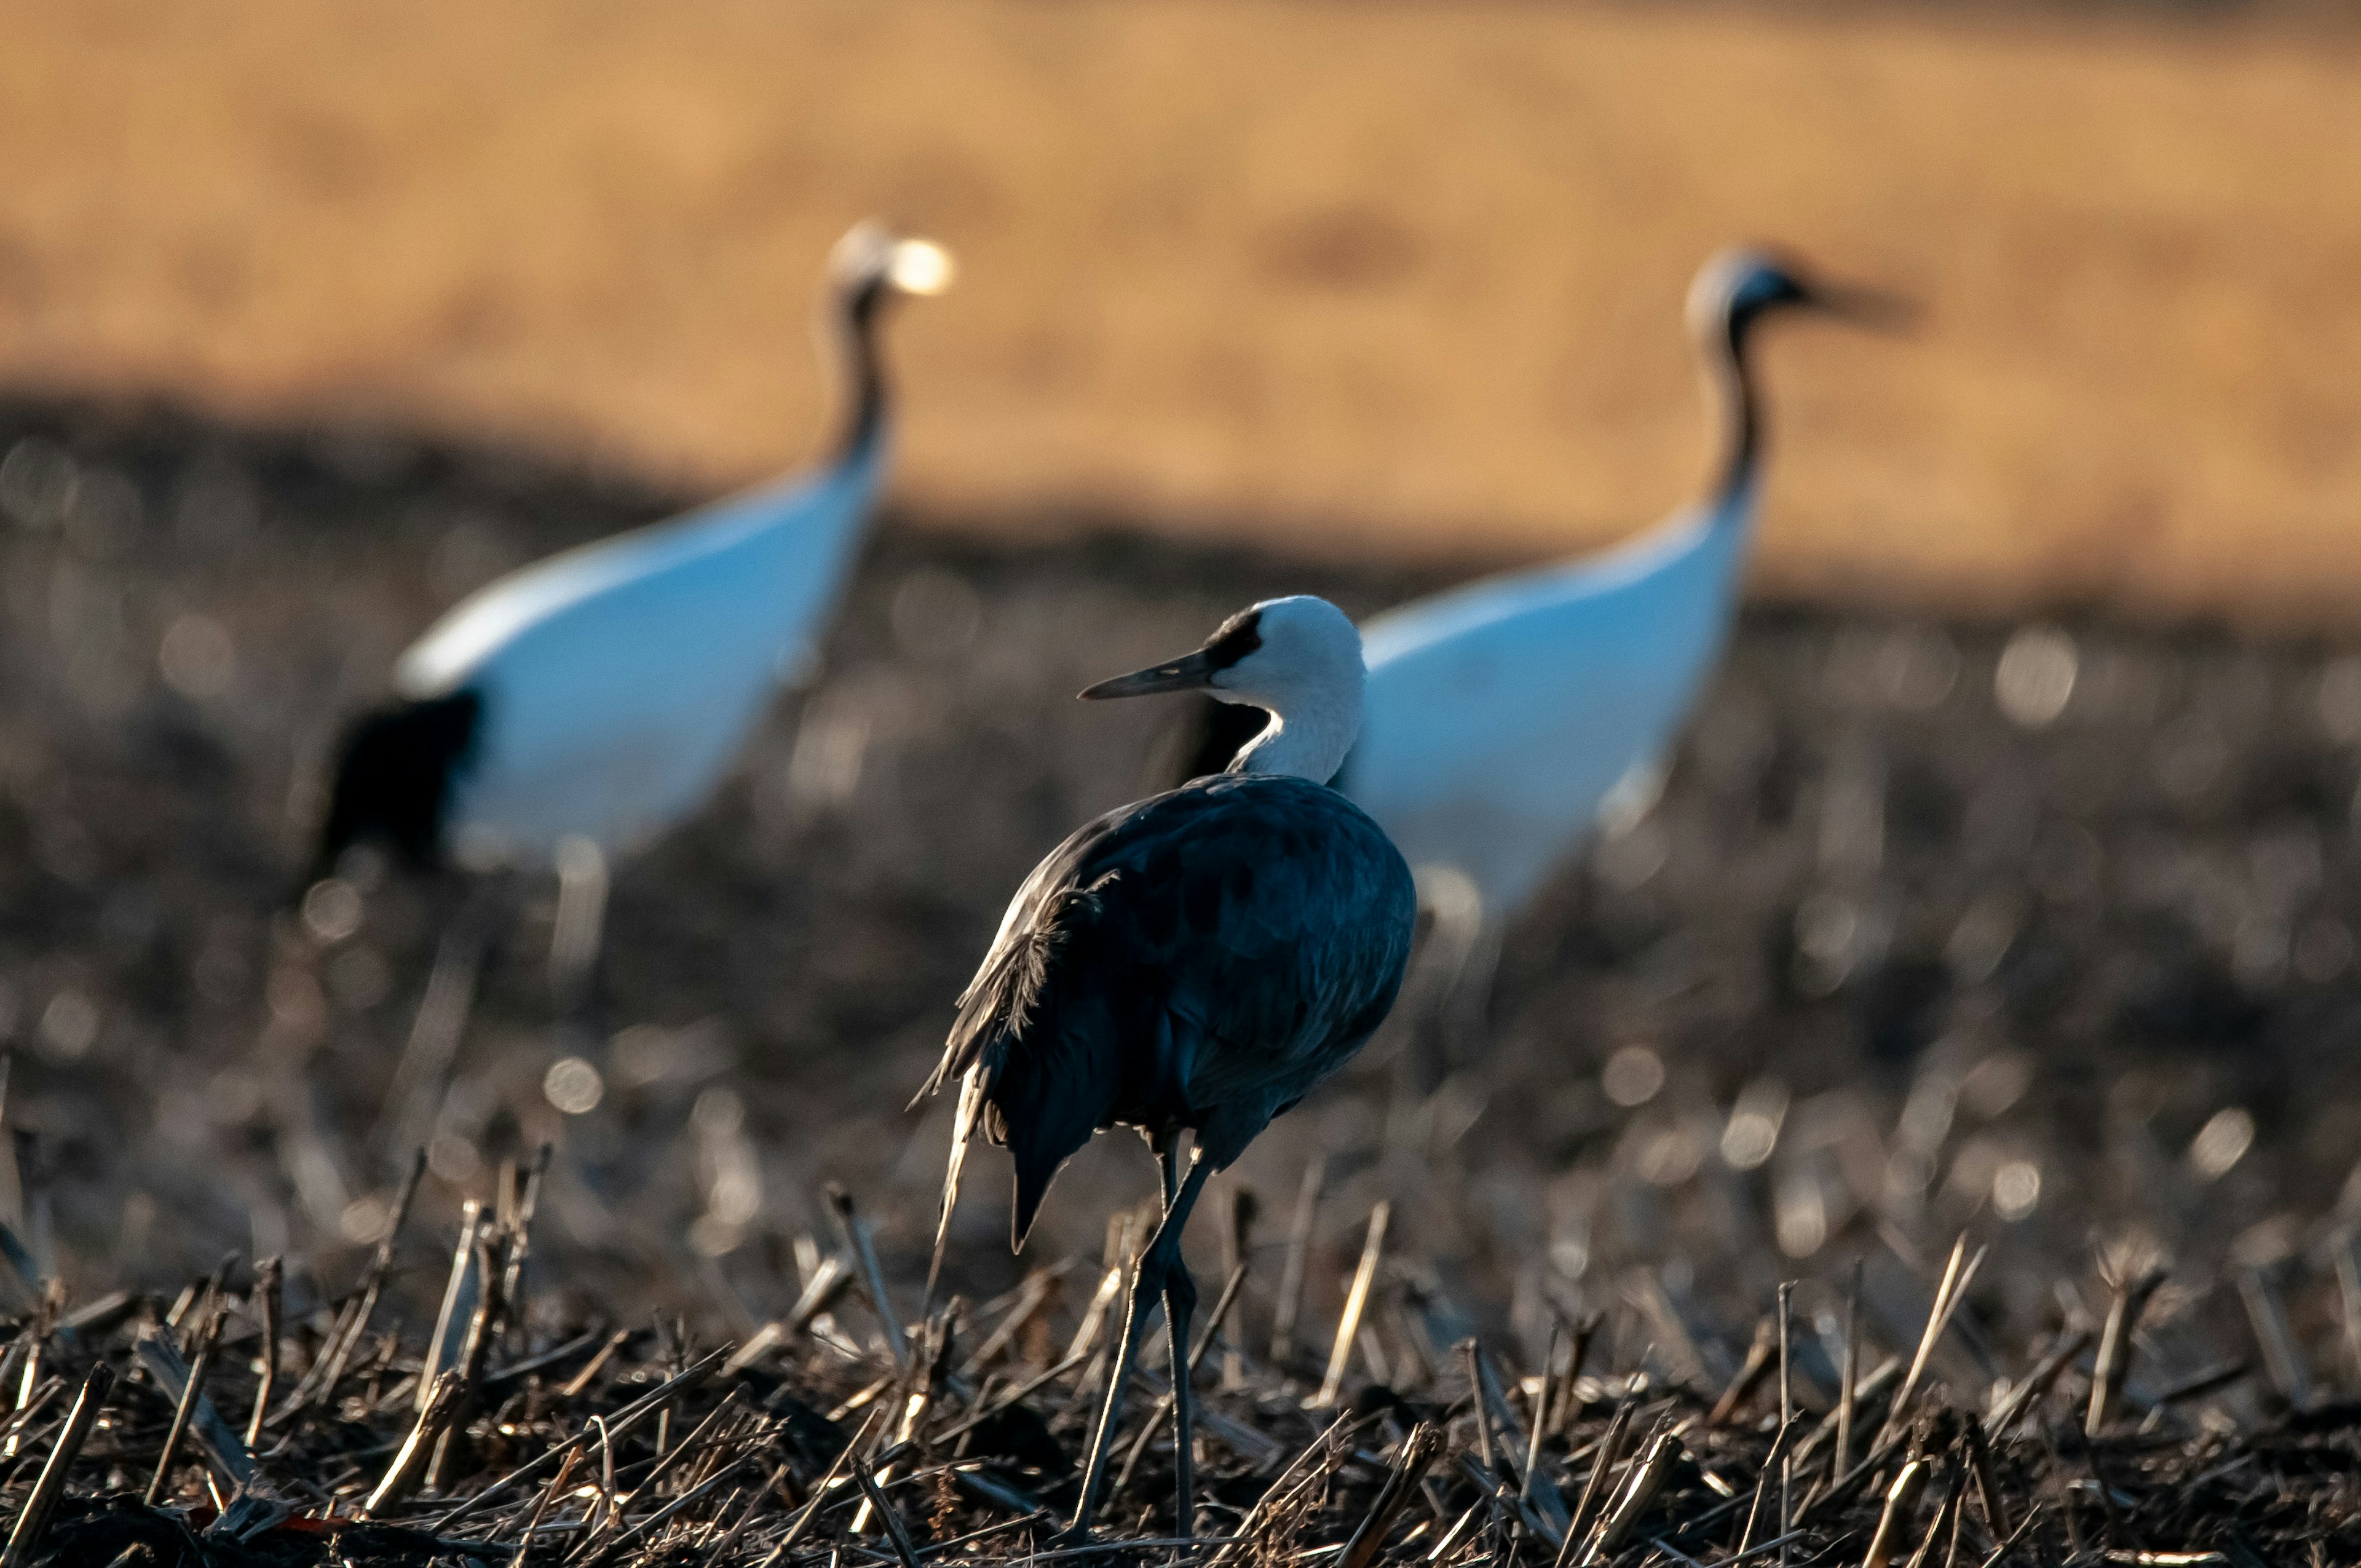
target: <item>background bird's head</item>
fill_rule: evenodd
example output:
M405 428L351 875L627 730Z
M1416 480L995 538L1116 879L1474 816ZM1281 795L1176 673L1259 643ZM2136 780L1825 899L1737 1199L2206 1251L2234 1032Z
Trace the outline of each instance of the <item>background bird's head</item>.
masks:
M1700 269L1691 288L1686 307L1690 329L1700 342L1710 344L1725 339L1733 347L1741 343L1750 328L1770 315L1796 310L1824 313L1865 325L1892 327L1906 323L1914 312L1899 298L1876 290L1818 279L1795 259L1759 248L1735 247L1718 254Z
M927 239L899 237L873 219L855 225L836 245L830 256L829 275L832 290L841 309L853 320L865 320L888 301L904 296L930 296L943 291L953 280L956 268L949 251Z

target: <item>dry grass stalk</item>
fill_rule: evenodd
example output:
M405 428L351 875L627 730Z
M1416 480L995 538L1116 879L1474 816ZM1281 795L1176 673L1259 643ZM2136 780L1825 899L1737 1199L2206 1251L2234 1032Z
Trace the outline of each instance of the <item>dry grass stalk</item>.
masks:
M563 1495L580 1460L581 1453L579 1446L568 1446L556 1474L537 1497L520 1537L521 1553L529 1552L535 1534L552 1504Z
M1909 1562L1908 1568L1930 1568L1936 1542L1945 1535L1947 1524L1956 1535L1958 1511L1962 1500L1962 1494L1955 1475L1947 1485L1944 1495L1929 1521L1924 1536Z
M1471 1340L1465 1344L1470 1369L1471 1391L1478 1401L1479 1428L1487 1468L1499 1474L1510 1474L1510 1455L1521 1453L1526 1446L1524 1431L1509 1401L1490 1359L1478 1342ZM1492 1444L1495 1429L1506 1452L1496 1452Z
M560 1463L563 1457L587 1446L597 1437L626 1435L651 1413L663 1408L676 1396L699 1385L727 1355L726 1347L712 1352L612 1415L592 1418L598 1428L596 1434L588 1427L501 1477L478 1493L434 1519L430 1528L438 1532L449 1530L460 1520L483 1508L520 1483Z
M1834 1470L1841 1475L1850 1464L1852 1430L1859 1396L1858 1373L1860 1357L1859 1310L1863 1264L1858 1257L1850 1268L1846 1299L1840 1365L1839 1407L1836 1414Z
M171 1423L142 1502L153 1508L163 1492L174 1461L176 1450L190 1423L192 1414L202 1394L216 1345L220 1321L219 1313L208 1310L200 1319L185 1379L180 1390Z
M373 1517L406 1496L436 1440L442 1435L445 1422L461 1399L465 1387L457 1372L445 1372L435 1378L410 1431L379 1482L362 1507L363 1517Z
M1795 1419L1792 1377L1791 1346L1794 1285L1784 1281L1777 1287L1777 1339L1780 1432L1792 1431ZM1780 1533L1784 1539L1793 1519L1792 1464L1783 1459L1777 1467L1780 1496ZM1782 1562L1786 1561L1783 1548Z
M1125 1266L1119 1263L1106 1268L1062 1360L1065 1365L1080 1364L1093 1354L1113 1305L1121 1295L1126 1277ZM1095 1379L1085 1378L1085 1384Z
M1349 1415L1340 1415L1305 1446L1238 1524L1233 1541L1217 1552L1207 1568L1218 1568L1240 1556L1239 1547L1251 1545L1268 1534L1305 1489L1324 1479L1325 1469L1345 1436L1360 1423Z
M1772 1318L1766 1317L1757 1321L1754 1337L1740 1367L1706 1418L1709 1426L1728 1425L1741 1407L1750 1399L1772 1368L1778 1341L1777 1325Z
M1539 1387L1534 1397L1529 1442L1521 1461L1521 1497L1530 1497L1542 1463L1543 1444L1548 1433L1554 1399L1559 1380L1555 1368L1556 1353L1564 1324L1554 1321L1543 1361ZM1558 1522L1562 1530L1565 1520L1562 1516Z
M1294 1355L1294 1332L1301 1306L1311 1238L1327 1171L1325 1158L1314 1158L1306 1166L1290 1230L1274 1314L1270 1357L1274 1365L1285 1368Z
M331 1398L356 1347L368 1331L394 1257L397 1242L412 1211L426 1166L425 1149L416 1149L392 1211L354 1299L346 1310L311 1372L268 1424L276 1424L291 1417L296 1410Z
M1379 1493L1345 1546L1339 1559L1339 1568L1367 1568L1400 1513L1445 1445L1444 1434L1433 1425L1422 1422L1414 1427L1401 1443L1395 1465Z
M1551 1436L1564 1436L1571 1415L1580 1402L1572 1396L1590 1348L1604 1320L1603 1314L1594 1312L1574 1324L1573 1338L1563 1374L1559 1400L1553 1416Z
M1262 1210L1259 1199L1252 1190L1239 1184L1229 1189L1219 1232L1223 1245L1223 1270L1225 1278L1245 1267L1251 1254L1252 1232ZM1247 1373L1242 1346L1234 1339L1225 1349L1220 1386L1227 1389L1242 1386Z
M1619 1403L1596 1452L1590 1473L1570 1519L1565 1541L1555 1559L1557 1568L1565 1568L1590 1517L1593 1504L1601 1497L1605 1481L1612 1472L1620 1457L1622 1440L1629 1428L1633 1409L1632 1398L1628 1394Z
M2158 1268L2117 1284L2101 1339L2084 1429L2087 1435L2096 1438L2103 1431L2128 1372L2133 1354L2132 1338L2146 1305L2167 1277Z
M883 1519L888 1538L903 1568L918 1568L917 1551L906 1525L884 1494L877 1477L857 1455L852 1462L853 1475L864 1496L864 1507L873 1510Z
M2006 1541L2013 1533L2009 1511L1994 1466L1989 1440L1982 1423L1971 1420L1962 1423L1968 1460L1988 1529L1995 1541Z
M276 1383L280 1347L282 1300L282 1261L274 1255L257 1264L252 1296L259 1301L263 1342L258 1354L260 1372L244 1441L249 1450L258 1447Z
M1578 1561L1585 1565L1595 1563L1615 1552L1653 1502L1685 1448L1680 1439L1669 1431L1659 1434L1601 1525L1596 1538Z
M1967 1238L1963 1234L1956 1242L1929 1312L1925 1331L1900 1390L1896 1394L1872 1448L1887 1446L1907 1419L1911 1404L1933 1353L1988 1250L1981 1247L1962 1267Z
M1391 1204L1381 1199L1371 1210L1361 1255L1337 1329L1323 1383L1311 1406L1323 1409L1334 1406L1345 1374L1381 1259Z
M1791 1440L1796 1431L1796 1423L1790 1421L1782 1424L1765 1458L1741 1533L1738 1552L1742 1556L1754 1545L1765 1503L1775 1477L1784 1477L1789 1471Z
M1987 1434L1998 1438L2046 1394L2062 1372L2092 1342L2089 1329L2077 1329L2062 1336L2059 1343L2017 1384L2004 1393L1984 1422Z
M829 1495L876 1426L880 1412L872 1411L844 1446L831 1465L813 1488L808 1501L776 1546L763 1561L761 1568L772 1568L787 1561L787 1555L808 1532L829 1500Z
M904 1326L891 1301L870 1228L859 1212L851 1193L831 1182L827 1193L831 1212L838 1223L847 1248L859 1265L860 1277L896 1366L908 1366L910 1351Z
M992 1332L961 1368L961 1376L972 1379L979 1376L998 1359L1050 1301L1059 1285L1071 1267L1070 1261L1049 1268L1030 1270L1015 1293L1015 1299Z
M509 1239L506 1263L501 1280L501 1297L509 1323L522 1324L527 1317L524 1297L526 1266L530 1260L532 1230L555 1147L546 1141L539 1146L535 1157L512 1206L505 1208L499 1218Z
M2312 1396L2310 1376L2301 1352L2290 1330L2276 1283L2265 1269L2246 1266L2236 1271L2239 1293L2274 1387L2290 1405L2300 1409L2310 1406Z
M255 1478L255 1464L236 1431L219 1414L209 1397L200 1387L193 1398L187 1425L216 1468L235 1485L244 1486ZM167 1396L179 1405L192 1384L201 1381L190 1364L182 1362L169 1333L143 1333L134 1349L137 1360Z
M64 1490L66 1478L113 1387L115 1374L111 1366L102 1361L88 1373L59 1437L11 1530L5 1551L0 1551L0 1568L22 1568L40 1543L49 1518Z
M559 1398L566 1399L577 1398L606 1366L630 1338L630 1332L619 1330L609 1334L602 1347L559 1391Z
M1924 1459L1914 1459L1905 1463L1888 1489L1882 1514L1863 1561L1863 1568L1887 1568L1926 1483L1929 1466Z

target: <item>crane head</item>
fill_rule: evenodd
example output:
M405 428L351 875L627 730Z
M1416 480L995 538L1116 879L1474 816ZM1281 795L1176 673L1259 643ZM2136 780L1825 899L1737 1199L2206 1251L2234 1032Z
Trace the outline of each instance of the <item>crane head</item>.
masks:
M1366 672L1360 636L1349 619L1326 600L1312 596L1292 596L1261 602L1229 619L1202 647L1186 655L1091 686L1079 695L1086 701L1165 692L1202 691L1223 702L1260 708L1272 716L1271 723L1229 762L1230 773L1290 773L1321 784L1336 777L1362 722Z
M1329 602L1314 596L1300 595L1263 601L1227 619L1198 651L1096 684L1078 694L1082 700L1099 700L1180 691L1204 691L1222 700L1285 709L1291 696L1302 688L1347 682L1357 697L1363 674L1360 635L1348 618Z
M946 291L955 280L956 268L949 250L930 240L897 236L877 221L868 220L855 225L838 242L831 254L829 267L830 283L847 312L863 316L889 299L906 296L930 296Z
M1795 260L1764 249L1740 247L1719 253L1699 270L1690 291L1687 309L1691 329L1701 340L1725 335L1732 345L1743 340L1748 328L1767 316L1794 309L1823 313L1861 325L1890 328L1906 325L1917 313L1912 302L1880 290L1819 279Z

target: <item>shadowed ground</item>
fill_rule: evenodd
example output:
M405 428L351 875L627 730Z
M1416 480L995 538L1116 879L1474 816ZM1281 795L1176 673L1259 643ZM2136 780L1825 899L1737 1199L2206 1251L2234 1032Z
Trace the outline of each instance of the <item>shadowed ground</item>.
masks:
M1562 876L1508 942L1488 1049L1421 1094L1398 1031L1258 1143L1233 1179L1264 1198L1247 1321L1268 1325L1286 1217L1307 1160L1334 1162L1312 1249L1308 1333L1326 1334L1370 1202L1389 1196L1407 1289L1532 1337L1553 1298L1609 1310L1624 1363L1653 1342L1671 1375L1713 1380L1775 1281L1867 1251L1895 1281L1879 1339L1907 1349L1914 1291L1963 1225L1996 1246L1971 1300L1978 1331L2009 1345L2103 1304L2092 1261L2170 1256L2178 1272L2147 1376L2164 1381L2250 1352L2232 1262L2269 1270L2317 1366L2343 1376L2333 1267L2356 1148L2354 799L2361 665L2309 644L2134 631L2088 620L2046 630L1765 612L1749 616L1655 811ZM34 1138L11 1223L55 1253L79 1299L116 1282L164 1287L236 1249L292 1256L291 1299L350 1277L406 1157L388 1104L450 894L398 885L287 913L326 738L417 626L500 566L659 511L662 498L471 448L230 429L174 416L16 401L0 423L0 1035L17 1046L6 1114ZM535 1251L552 1268L547 1299L633 1322L655 1303L740 1334L795 1296L794 1238L831 1234L820 1186L843 1181L879 1222L890 1275L916 1296L949 1109L903 1115L1016 881L1075 821L1145 790L1165 716L1072 701L1086 680L1193 644L1224 611L1266 593L1314 588L1365 614L1418 583L1090 532L1089 518L1057 519L1068 543L962 543L895 517L871 545L815 686L783 709L713 810L618 873L598 1037L559 1045L543 978L549 890L525 887L449 1070L426 1075L422 1256L507 1158L558 1146ZM1108 1213L1152 1191L1146 1153L1126 1137L1100 1140L1052 1191L1028 1263L1097 1255ZM1010 1282L1002 1157L981 1151L953 1234L956 1288L986 1294ZM544 1091L552 1061L580 1047L603 1076L596 1109L561 1116ZM2249 1416L2270 1404L2253 1378L2219 1396ZM1700 1350L1665 1337L1663 1313L1689 1314Z

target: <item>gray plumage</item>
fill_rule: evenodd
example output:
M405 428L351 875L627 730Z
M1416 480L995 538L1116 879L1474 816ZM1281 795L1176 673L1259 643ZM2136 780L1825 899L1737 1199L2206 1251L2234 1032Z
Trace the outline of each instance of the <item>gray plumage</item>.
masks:
M1185 1366L1196 1291L1180 1253L1181 1234L1208 1175L1229 1165L1269 1123L1353 1056L1387 1014L1400 986L1416 916L1412 876L1392 841L1361 809L1326 786L1357 732L1366 673L1359 637L1347 618L1323 599L1299 595L1264 601L1230 619L1196 652L1087 688L1085 700L1196 690L1265 710L1270 721L1228 772L1103 816L1073 834L1038 865L1019 890L961 1007L941 1061L922 1095L960 1078L961 1086L934 1255L938 1270L967 1146L978 1129L1010 1149L1016 1168L1015 1239L1020 1245L1060 1166L1100 1129L1126 1124L1146 1132L1163 1172L1163 1218L1138 1259L1069 1534L1085 1536L1136 1354L1160 1302L1175 1368ZM1184 1375L1172 1387L1177 1534L1192 1532L1191 1396Z
M963 1079L943 1214L955 1200L961 1151L976 1129L1011 1151L1016 1171L1012 1238L1021 1245L1056 1169L1098 1130L1125 1124L1160 1137L1187 1127L1212 1169L1226 1168L1268 1124L1356 1053L1389 1010L1402 980L1416 912L1409 867L1375 822L1336 792L1291 775L1241 773L1209 778L1106 814L1079 829L1037 866L1014 899L996 939L967 992L928 1092Z

